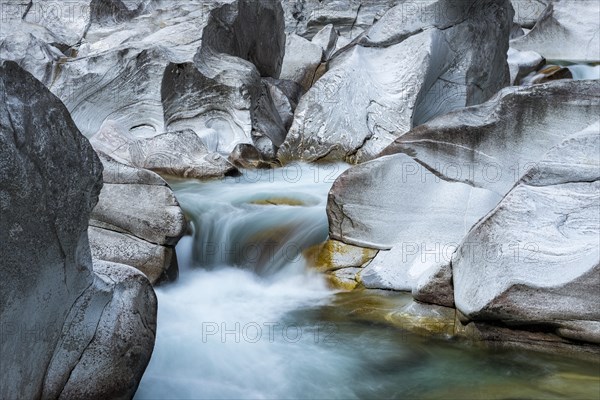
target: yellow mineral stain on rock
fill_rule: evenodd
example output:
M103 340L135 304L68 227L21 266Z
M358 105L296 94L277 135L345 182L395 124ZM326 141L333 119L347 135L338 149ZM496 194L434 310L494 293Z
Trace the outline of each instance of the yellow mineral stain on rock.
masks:
M364 248L347 244L339 241L330 239L324 243L310 247L304 251L304 255L311 266L323 272L332 271L343 268L354 267L360 267L373 259L377 255L378 251L373 249Z
M327 283L330 288L335 289L347 291L351 291L356 288L358 284L356 280L348 279L344 279L330 273L325 274Z

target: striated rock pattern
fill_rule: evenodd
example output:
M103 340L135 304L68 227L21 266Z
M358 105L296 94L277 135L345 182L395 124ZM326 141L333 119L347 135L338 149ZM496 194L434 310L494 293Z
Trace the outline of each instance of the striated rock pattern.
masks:
M561 81L525 88L506 88L487 103L447 114L417 128L395 141L378 159L353 167L340 176L334 184L329 196L328 211L331 238L353 245L382 250L360 274L360 281L367 287L419 292L420 288L435 282L437 294L448 293L452 283L444 269L451 261L452 254L474 225L493 209L531 167L541 160L549 149L561 143L568 135L585 128L595 121L600 110L599 82L595 81ZM442 298L428 301L448 306L448 296L444 294ZM445 279L446 290L440 289L440 279ZM431 276L425 281L420 280L424 276Z
M308 39L312 39L323 27L331 24L335 26L346 39L354 38L379 20L387 10L400 3L405 3L401 0L340 0L332 1L310 0L287 0L282 2L285 11L286 33L295 33ZM418 13L420 4L412 2L406 2L406 12L413 15Z
M183 2L157 1L80 0L52 8L40 0L8 17L7 27L0 34L0 58L17 61L42 81L64 102L81 132L88 138L97 134L106 123L117 125L126 138L146 139L170 132L192 129L212 152L216 141L218 150L227 154L239 143L254 143L266 156L273 158L277 147L282 143L286 132L267 89L260 77L279 78L285 49L284 18L280 3L267 0L210 1L196 0ZM188 63L188 72L175 83L173 68ZM167 169L169 165L158 165L158 169ZM193 89L198 92L190 93L185 89ZM197 154L185 154L190 159ZM40 9L43 16L35 16ZM55 19L51 11L59 14Z
M147 279L140 273L124 265L99 263L93 267L87 234L88 218L97 201L102 185L102 165L89 143L79 132L64 105L38 81L15 63L0 61L0 221L0 254L3 279L0 283L0 323L3 329L0 345L2 360L0 367L0 397L5 398L73 398L82 395L89 398L127 398L132 396L150 358L154 342L156 314L155 295Z
M172 191L161 177L152 172L121 164L101 152L100 157L104 166L104 185L99 197L98 203L91 213L88 230L92 255L97 259L130 265L142 271L153 285L168 280L174 280L177 276L178 267L174 247L186 229L185 217Z
M553 149L525 175L492 212L483 219L466 237L452 259L454 278L456 305L467 319L479 321L501 321L510 326L541 326L550 328L561 336L580 341L600 343L600 312L596 307L600 300L600 249L598 245L600 232L600 121L569 137Z
M343 160L353 163L372 159L395 139L414 127L448 111L484 102L510 81L506 57L513 12L509 1L473 1L455 2L440 0L424 3L417 14L407 14L403 4L391 9L374 25L361 35L349 46L338 52L328 64L328 70L302 99L296 112L293 124L284 143L277 154L283 163L296 159L310 161Z
M529 50L537 52L547 59L554 60L564 60L584 62L600 62L600 29L598 18L600 14L600 3L595 0L553 0L547 1L548 5L530 32L511 41L511 47L523 51Z

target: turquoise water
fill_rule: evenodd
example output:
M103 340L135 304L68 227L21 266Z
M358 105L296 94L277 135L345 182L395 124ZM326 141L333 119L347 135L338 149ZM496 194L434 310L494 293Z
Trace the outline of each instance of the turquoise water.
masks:
M329 288L322 276L308 268L301 254L302 249L327 239L326 197L333 180L345 169L344 165L314 166L298 164L274 171L248 171L241 177L209 182L180 181L171 183L193 227L192 234L182 239L177 248L181 271L179 281L157 289L159 304L157 341L153 356L136 395L136 399L341 399L364 398L433 399L600 399L600 363L516 350L485 350L462 342L421 337L391 326L378 317L407 303L409 295L375 291L337 292Z

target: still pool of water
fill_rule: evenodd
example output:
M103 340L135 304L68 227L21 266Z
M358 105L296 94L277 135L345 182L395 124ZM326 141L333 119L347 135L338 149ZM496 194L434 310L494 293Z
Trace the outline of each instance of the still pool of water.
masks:
M172 186L193 227L191 236L184 237L177 248L181 271L178 282L156 289L159 302L157 339L154 353L136 395L135 399L342 399L365 398L430 399L600 399L600 363L517 350L486 350L461 342L417 336L387 324L373 316L397 309L409 300L408 295L374 291L337 292L328 288L322 276L308 268L301 254L304 249L327 238L326 197L333 180L347 167L343 165L313 165L295 164L282 169L266 171L247 171L240 177L211 182L177 181Z

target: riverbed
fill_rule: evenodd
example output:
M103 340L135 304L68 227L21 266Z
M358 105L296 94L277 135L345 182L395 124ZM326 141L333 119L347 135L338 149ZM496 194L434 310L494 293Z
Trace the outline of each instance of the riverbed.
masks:
M310 268L302 254L303 250L327 239L326 196L333 182L348 166L341 164L323 165L291 164L284 169L244 171L242 175L209 182L171 181L172 186L192 226L190 234L182 239L177 247L180 275L177 282L157 288L159 304L157 338L153 355L136 395L135 399L341 399L364 398L431 399L591 399L600 397L600 363L520 350L491 350L448 339L419 336L386 323L377 317L400 307L410 300L410 295L385 291L340 292L329 288L323 276Z

